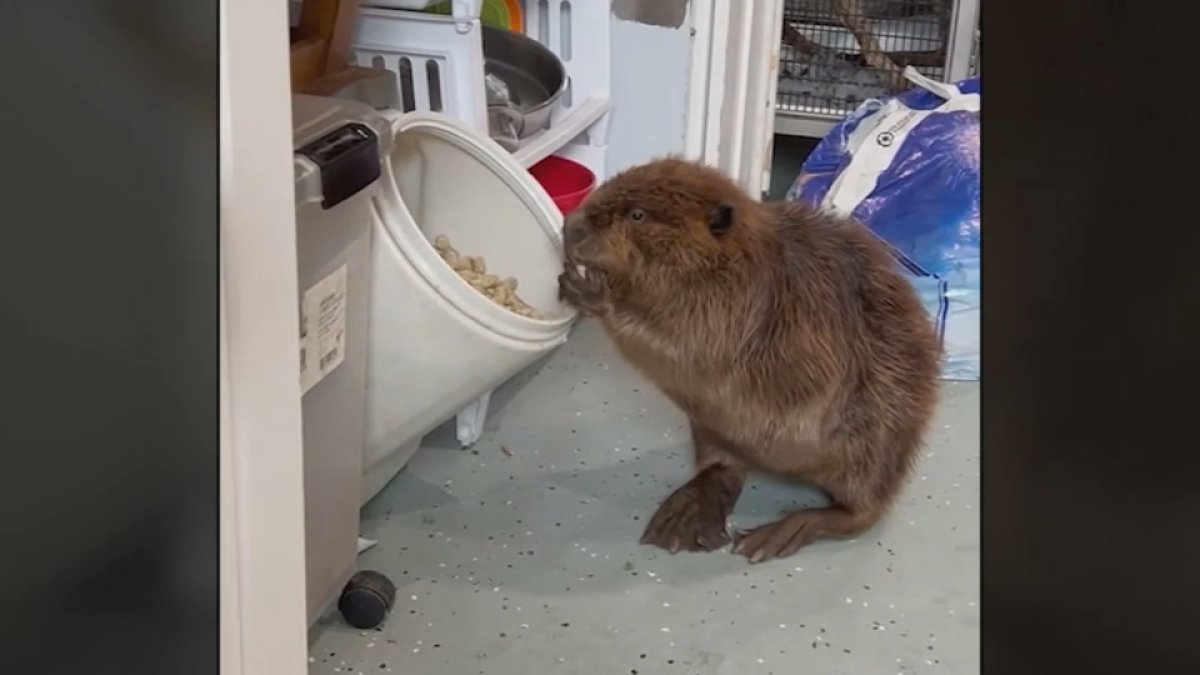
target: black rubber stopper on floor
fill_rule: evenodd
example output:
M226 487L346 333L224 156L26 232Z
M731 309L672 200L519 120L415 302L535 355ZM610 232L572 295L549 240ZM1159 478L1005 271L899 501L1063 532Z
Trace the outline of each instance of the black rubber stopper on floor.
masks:
M346 621L354 627L362 629L374 628L383 622L393 605L395 594L395 587L387 577L375 571L364 570L357 573L348 581L341 594L338 604L338 609Z

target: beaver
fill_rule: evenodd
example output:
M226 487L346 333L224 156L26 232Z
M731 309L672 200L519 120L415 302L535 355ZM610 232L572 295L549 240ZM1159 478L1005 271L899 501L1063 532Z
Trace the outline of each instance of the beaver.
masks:
M695 162L669 157L624 170L597 189L564 222L564 270L559 278L561 299L602 322L619 351L688 415L695 454L695 476L666 499L648 523L641 541L672 551L713 551L733 542L733 551L755 562L788 556L817 539L855 536L875 524L894 502L917 458L938 397L941 348L933 326L915 292L900 274L888 247L858 221L792 202L759 202L718 171ZM820 487L830 498L828 507L793 511L772 523L730 536L726 523L752 469Z

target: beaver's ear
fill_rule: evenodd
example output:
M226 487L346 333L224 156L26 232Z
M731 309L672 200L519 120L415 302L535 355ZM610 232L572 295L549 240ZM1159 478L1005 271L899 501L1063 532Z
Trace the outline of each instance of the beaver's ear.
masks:
M709 224L710 230L713 234L718 235L722 234L729 230L733 224L733 206L727 203L721 203L712 209L709 216Z

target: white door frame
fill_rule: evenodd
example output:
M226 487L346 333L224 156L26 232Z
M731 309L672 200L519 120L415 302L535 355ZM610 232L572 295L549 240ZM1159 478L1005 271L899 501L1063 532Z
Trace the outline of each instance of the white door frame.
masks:
M979 0L956 0L950 25L950 33L948 37L947 57L944 81L949 82L956 82L970 77L972 53L975 47L975 38L979 23Z
M286 3L220 0L220 150L221 338L220 524L221 672L226 675L293 675L307 670L302 434L298 356L298 309L289 61Z
M691 28L692 44L689 80L687 128L685 134L685 153L688 157L715 164L717 149L719 115L709 115L710 110L720 110L720 103L723 96L726 40L723 29L728 23L729 0L694 0L691 4ZM715 41L721 48L714 48Z
M757 0L753 2L732 0L692 0L693 46L689 93L689 110L686 143L686 155L722 169L753 195L759 195L768 184L774 132L775 103L784 0Z

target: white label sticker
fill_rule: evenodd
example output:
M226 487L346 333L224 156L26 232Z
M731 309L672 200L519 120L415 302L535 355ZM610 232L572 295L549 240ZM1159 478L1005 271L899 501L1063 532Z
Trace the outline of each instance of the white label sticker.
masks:
M341 364L345 357L345 340L347 285L347 267L343 265L305 292L300 307L300 371L302 394L307 392Z

